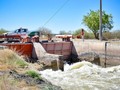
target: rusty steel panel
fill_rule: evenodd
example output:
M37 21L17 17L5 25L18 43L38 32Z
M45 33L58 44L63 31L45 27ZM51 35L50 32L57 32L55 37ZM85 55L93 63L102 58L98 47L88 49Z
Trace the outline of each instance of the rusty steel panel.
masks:
M47 44L42 44L43 48L46 50L48 49L46 48L47 46Z
M62 50L63 46L63 43L56 43L55 46L55 50Z
M21 50L27 52L32 52L32 50L33 46L29 44L23 44L25 45L21 45Z
M48 50L47 53L54 54L54 50Z
M71 49L72 47L71 48L71 43L63 43L63 50L66 49Z
M57 50L53 53L60 55L62 55L62 50Z
M19 35L0 35L0 38L16 38L21 39L21 36Z
M12 49L18 51L21 49L21 45L10 45L10 49Z
M30 57L32 56L32 48L33 48L32 44L23 44L20 43L16 44L3 44L1 45L6 46L10 49L16 52L21 55L24 55Z
M55 42L53 43L43 43L42 45L47 52L48 53L52 54L65 55L70 55L72 50L72 43L70 42Z
M22 55L29 57L33 56L32 55L32 53L28 52L23 52Z
M62 51L62 55L70 55L71 53L70 54L69 50L65 51Z
M54 43L49 43L51 44L46 44L47 46L46 45L47 50L46 48L47 51L52 50L56 50L54 48L54 46L55 48Z

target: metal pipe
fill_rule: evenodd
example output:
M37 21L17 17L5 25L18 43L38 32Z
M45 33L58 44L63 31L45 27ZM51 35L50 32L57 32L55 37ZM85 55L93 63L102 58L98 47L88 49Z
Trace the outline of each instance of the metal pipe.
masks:
M105 63L104 64L106 69L106 65L107 57L107 44L111 42L105 42Z

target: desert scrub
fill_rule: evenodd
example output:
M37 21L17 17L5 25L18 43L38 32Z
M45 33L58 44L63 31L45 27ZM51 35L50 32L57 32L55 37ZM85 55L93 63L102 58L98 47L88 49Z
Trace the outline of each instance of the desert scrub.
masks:
M32 70L28 70L30 71L26 71L26 75L27 75L33 78L37 79L41 79L40 74L39 74L36 72Z
M4 50L0 50L0 63L1 65L5 65L8 66L8 69L14 69L12 68L22 67L22 68L28 65L27 63L23 58L13 51L9 49L2 49Z
M16 63L19 67L24 68L26 66L28 66L27 62L26 62L23 60L17 60Z
M19 90L21 89L17 87L18 83L15 79L11 78L9 78L9 75L3 75L1 76L0 77L0 90Z

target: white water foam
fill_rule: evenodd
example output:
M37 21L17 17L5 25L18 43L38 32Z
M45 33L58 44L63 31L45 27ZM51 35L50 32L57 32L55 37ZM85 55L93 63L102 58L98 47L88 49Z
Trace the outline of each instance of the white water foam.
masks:
M64 90L120 90L120 66L116 66L107 68L103 68L93 64L89 62L83 61L84 62L79 62L72 65L65 65L65 71L57 70L59 71L52 71L51 69L43 70L45 71L41 71L40 70L41 76L49 81L53 84L59 86Z

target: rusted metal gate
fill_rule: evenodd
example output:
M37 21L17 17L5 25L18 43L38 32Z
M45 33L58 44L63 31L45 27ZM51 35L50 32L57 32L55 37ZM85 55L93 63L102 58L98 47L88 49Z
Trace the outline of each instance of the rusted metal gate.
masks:
M0 44L1 45L6 46L10 49L12 49L12 50L17 52L18 54L23 55L29 57L33 56L32 55L32 51L33 45L30 43L25 44L23 43L17 43L11 44L13 43L8 43L6 44Z
M54 43L50 42L52 43L43 43L42 45L46 51L47 52L53 54L63 55L67 57L68 56L71 54L72 50L72 43L70 42L52 42Z
M53 54L64 55L64 57L68 57L71 53L72 49L72 43L70 42L52 42L54 43L50 42L52 43L42 43L42 45L46 51L48 53ZM33 45L32 43L8 43L6 44L0 44L0 45L5 46L6 46L10 49L11 49L22 55L29 56L27 57L32 57Z

